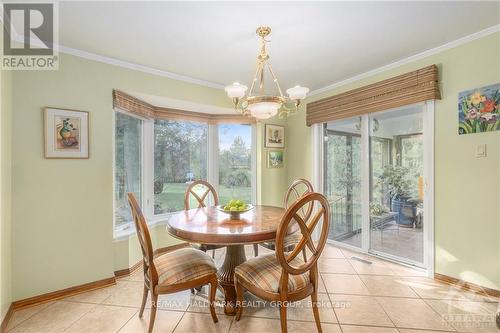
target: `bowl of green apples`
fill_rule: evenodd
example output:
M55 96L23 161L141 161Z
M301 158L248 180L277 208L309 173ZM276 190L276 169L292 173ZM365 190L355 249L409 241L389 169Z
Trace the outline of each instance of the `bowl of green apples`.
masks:
M231 219L236 220L240 219L240 215L253 209L253 205L249 204L247 204L242 200L231 199L227 204L217 206L217 209L222 212L229 214L231 217Z

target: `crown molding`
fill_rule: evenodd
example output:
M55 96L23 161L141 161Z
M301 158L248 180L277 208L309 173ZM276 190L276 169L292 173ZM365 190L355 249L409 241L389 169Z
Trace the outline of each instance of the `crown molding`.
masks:
M82 50L65 46L60 44L54 44L54 49L58 50L59 52L90 60L125 68L163 77L175 80L194 84L216 89L224 89L224 86L220 84L183 75L151 67L130 62ZM13 30L14 40L20 43L24 43L24 37ZM31 42L35 45L40 45L39 40L30 37Z
M500 31L500 24L496 25L455 40L427 50L408 57L374 69L368 71L334 83L312 91L307 95L309 97L334 89L362 79L367 78L386 71L430 56L444 51L470 42L489 35Z
M151 67L130 62L121 60L111 57L101 55L65 46L59 44L59 52L95 61L142 72L176 80L199 85L217 89L224 89L223 85L212 82L199 79L171 72L158 69Z

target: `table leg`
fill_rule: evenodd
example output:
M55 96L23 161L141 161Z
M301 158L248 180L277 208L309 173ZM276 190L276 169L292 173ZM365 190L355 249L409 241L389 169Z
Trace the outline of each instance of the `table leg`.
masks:
M244 245L232 245L226 247L226 251L224 261L221 267L217 271L219 286L223 291L225 296L225 306L224 311L226 315L233 316L235 315L236 296L236 292L234 284L234 275L235 267L242 263L246 261Z

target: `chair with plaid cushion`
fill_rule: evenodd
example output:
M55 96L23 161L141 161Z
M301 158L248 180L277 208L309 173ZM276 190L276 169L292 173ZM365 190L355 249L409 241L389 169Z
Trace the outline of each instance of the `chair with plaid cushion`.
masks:
M215 311L214 303L217 286L217 270L212 259L205 253L199 250L191 248L185 248L178 250L161 254L153 252L151 240L148 228L140 207L133 193L128 193L128 201L130 205L143 257L144 283L143 296L139 316L141 319L143 314L149 291L151 294L151 306L149 327L147 332L152 332L156 314L158 298L159 294L166 294L173 293L209 284L210 288L209 298L210 304L210 311L214 322L218 321Z
M284 207L287 208L294 202L302 196L306 194L314 191L312 185L307 179L299 178L294 181L289 187L285 195L284 200ZM286 251L292 251L295 246L300 241L301 237L300 233L290 233L285 238L284 247ZM312 211L312 205L307 206L309 207L305 207L300 211L298 213L303 219L307 220ZM275 242L265 242L259 244L266 248L271 250L275 250ZM303 254L305 259L305 251Z
M236 318L237 322L241 319L244 290L247 290L258 297L278 304L280 312L281 332L287 332L287 323L286 319L288 303L300 300L311 296L313 312L318 332L322 332L320 321L317 296L318 290L318 272L317 261L326 243L329 227L329 205L327 199L321 194L313 192L301 197L287 209L281 220L277 230L275 253L250 259L236 267L234 280L237 296L237 311ZM291 252L286 252L284 247L289 227L296 224L300 230L301 239ZM314 215L310 214L304 220L298 213L311 205L318 208ZM317 226L320 230L318 242L313 242L312 236ZM299 255L307 245L309 258L302 259Z
M212 202L215 207L219 204L219 200L218 195L215 189L209 182L202 180L196 180L191 183L186 190L185 194L184 203L185 210L189 210L191 207L191 201L194 200L197 204L197 208L206 207L210 199L210 193L212 196ZM215 250L226 246L222 245L218 245L200 244L196 247L205 252L212 250L212 258L215 258ZM254 251L256 257L258 254L257 244L254 244Z

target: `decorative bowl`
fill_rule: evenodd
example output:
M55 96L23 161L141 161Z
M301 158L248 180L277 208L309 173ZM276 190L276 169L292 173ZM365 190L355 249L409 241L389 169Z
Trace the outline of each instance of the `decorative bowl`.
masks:
M224 206L226 205L220 205L216 206L216 209L220 211L229 215L230 215L231 219L235 220L239 220L241 214L249 211L253 209L254 207L254 206L250 204L246 204L246 209L237 211L230 211L224 210Z

